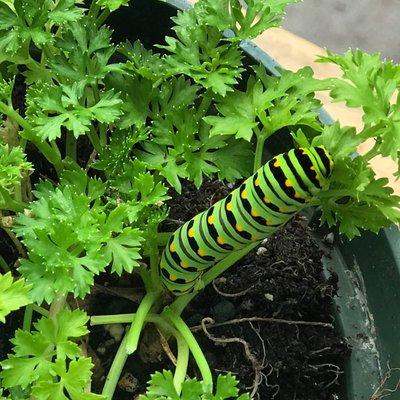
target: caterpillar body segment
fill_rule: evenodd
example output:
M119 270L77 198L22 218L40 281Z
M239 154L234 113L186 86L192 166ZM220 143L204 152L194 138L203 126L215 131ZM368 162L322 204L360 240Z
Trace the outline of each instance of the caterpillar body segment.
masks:
M269 236L301 210L306 207L315 194L326 185L332 172L333 162L328 152L322 147L294 149L275 157L258 170L225 198L219 201L210 208L199 214L179 228L171 237L162 255L160 266L160 273L164 286L178 296L200 288L202 274L233 251L240 250L253 241L260 241Z

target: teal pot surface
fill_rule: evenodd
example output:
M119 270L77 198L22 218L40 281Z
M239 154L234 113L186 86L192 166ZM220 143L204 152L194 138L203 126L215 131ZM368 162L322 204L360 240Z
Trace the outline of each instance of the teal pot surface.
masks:
M343 336L347 338L353 349L351 356L346 366L343 380L341 400L371 400L373 394L377 391L387 372L391 368L400 367L400 231L394 227L381 231L378 235L367 233L356 239L349 241L336 234L333 245L328 245L331 256L324 258L325 272L328 276L333 270L339 277L339 292L335 300L336 307L334 311L337 323ZM171 29L173 24L170 18L175 15L178 9L186 9L191 6L184 0L134 0L131 8L123 7L112 14L109 22L114 30L114 40L119 41L140 39L147 48L162 42L165 35L172 34ZM245 41L241 44L250 63L259 62L265 65L271 74L279 75L277 63L262 50L251 42ZM287 144L280 134L279 143L273 141L268 143L268 148L277 153L287 149ZM392 377L387 380L385 387L389 389L395 387L400 375L394 372ZM400 400L400 391L393 392L387 391L385 399L392 400ZM324 248L323 237L327 233L320 229L316 229L316 236ZM326 123L330 122L329 116L321 109L320 120Z

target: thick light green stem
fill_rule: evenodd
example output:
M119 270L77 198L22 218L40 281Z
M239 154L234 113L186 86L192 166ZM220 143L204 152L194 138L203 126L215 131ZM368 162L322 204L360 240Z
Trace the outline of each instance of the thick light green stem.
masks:
M140 335L148 313L150 312L151 308L160 295L160 292L150 292L145 295L140 304L138 308L135 316L127 336L126 348L127 354L131 354L136 351L138 344Z
M128 354L126 350L126 345L128 338L128 333L126 333L121 343L115 356L108 374L103 388L102 395L106 397L107 400L112 400L114 392L118 382L121 373L126 361Z
M184 338L197 364L199 369L202 376L204 387L206 392L212 392L213 387L213 383L211 371L207 361L197 341L188 327L183 320L168 307L164 311L165 316L171 320L175 327Z
M188 366L189 358L189 347L182 335L176 335L177 345L177 361L174 376L174 386L178 394L180 394L182 389L182 384L185 380Z
M67 294L64 294L60 296L53 301L50 307L49 316L50 317L48 318L55 319L57 315L64 307L66 303Z

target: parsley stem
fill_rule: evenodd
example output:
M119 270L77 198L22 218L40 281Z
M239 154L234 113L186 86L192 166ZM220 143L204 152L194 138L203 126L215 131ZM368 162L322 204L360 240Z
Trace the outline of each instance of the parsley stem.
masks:
M31 304L28 304L25 308L23 322L23 328L21 328L25 331L30 331L31 327L32 317L33 313L33 309Z
M49 314L49 318L54 319L57 315L64 307L66 303L67 294L62 294L54 300L51 304Z
M106 397L107 400L112 400L114 392L118 382L119 378L128 356L126 349L126 345L128 338L129 331L124 336L113 360L111 367L109 371L102 391L102 395Z
M199 120L204 116L205 116L207 112L210 107L212 100L212 91L211 89L207 89L203 95L202 100L197 111L196 115L196 119Z
M264 150L264 146L266 138L260 135L257 135L257 141L255 154L254 161L253 172L255 172L261 167L262 163L263 154Z
M106 20L110 14L110 10L106 8L106 9L103 10L97 19L96 23L97 27L99 27L103 25L103 24Z
M183 337L180 333L176 333L175 335L177 343L177 361L173 380L175 388L178 394L180 394L182 389L182 384L185 379L187 371L189 359L189 347L187 343Z
M32 126L11 107L0 101L0 112L7 115L9 117L21 127L24 129L24 133L27 139L31 141L39 150L49 162L53 164L58 174L63 170L62 161L60 155L52 149L48 143L36 137L33 133Z
M162 292L148 292L144 297L141 302L137 310L136 314L132 323L130 329L127 334L127 338L126 347L127 354L131 354L135 352L137 348L141 332L145 323L146 317L150 311L151 308Z
M74 135L70 132L68 132L66 136L66 156L70 158L75 161L77 160L77 140Z
M33 303L31 305L32 309L43 316L48 317L49 317L49 311L44 308L37 305Z
M190 329L182 319L182 318L172 311L171 307L166 307L163 313L168 317L176 328L184 338L199 368L200 372L202 376L204 386L206 392L212 392L213 385L212 374L210 368L206 359L197 341L192 333ZM177 371L181 374L181 370Z
M99 138L99 137L92 124L90 127L90 132L87 133L88 137L97 153L99 154L101 151L102 146L101 145Z
M4 258L0 255L0 266L2 270L6 273L10 271L10 269L7 263Z

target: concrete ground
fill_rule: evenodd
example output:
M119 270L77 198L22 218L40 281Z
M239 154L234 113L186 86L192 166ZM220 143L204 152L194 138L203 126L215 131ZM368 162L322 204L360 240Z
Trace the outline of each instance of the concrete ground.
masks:
M381 52L384 57L400 62L400 0L304 0L303 2L288 7L288 12L283 27L294 33L303 37L322 47L326 47L336 52L345 52L349 47L358 48L371 52Z

